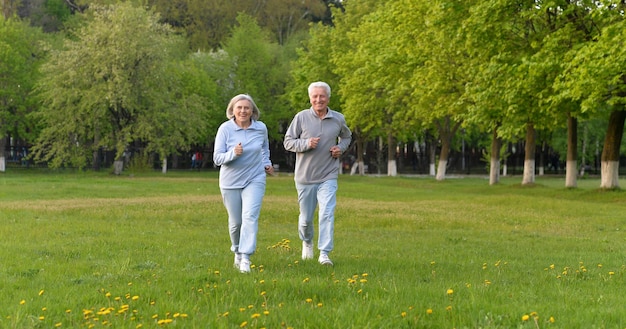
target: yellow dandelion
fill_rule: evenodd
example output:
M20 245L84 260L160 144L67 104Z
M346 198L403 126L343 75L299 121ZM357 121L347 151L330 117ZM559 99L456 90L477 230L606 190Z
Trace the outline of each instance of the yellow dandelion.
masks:
M214 272L215 275L219 275L220 273L220 271L216 270Z
M268 315L271 313L267 310L266 310L262 313L267 316Z
M555 318L551 316L549 319L550 324L551 323L554 323L555 322Z
M127 282L129 283L126 285L131 286L134 284L132 282Z
M525 314L524 314L521 319L523 320L521 321L528 321L530 317L529 315Z
M367 279L362 279L361 278L360 283L366 283L367 281Z
M552 270L555 269L555 265L553 264L552 264L548 267Z
M39 319L41 321L42 321L46 318L43 316L39 316L38 320Z
M308 303L312 303L313 300L311 298L307 298L305 301Z
M611 276L615 274L615 272L611 271L610 270L609 275L611 275Z
M26 304L26 301L25 300L21 300L19 304L22 305Z
M448 289L446 293L448 294L446 295L452 295L454 293L453 289Z
M44 290L42 290L44 289L40 290L38 295L41 296L44 294Z
M227 317L229 314L229 312L227 311L222 314L223 317Z
M71 313L71 309L66 309L65 313L67 313L67 314Z
M139 296L136 296L136 295L132 297L133 302L134 301L137 301L139 298Z
M452 310L452 306L450 305L446 307L447 312L448 311L451 311Z
M47 307L42 307L42 311L44 311L44 313L47 309Z
M152 317L153 319L157 319L159 317L158 314L154 314Z
M403 318L406 317L407 313L405 312L401 312L401 315Z
M308 278L304 278L303 281L303 283L306 283L310 281L310 278L306 277Z
M259 284L264 284L265 282L265 280L261 280L260 279Z
M240 324L240 328L243 328L247 326L248 322L246 321L245 321Z
M433 310L429 308L429 309L426 310L426 313L429 315L433 313Z
M254 308L254 305L250 304L249 306L248 304L248 309L250 309Z
M182 318L187 318L188 316L188 314L184 313L183 313L179 316Z
M431 267L433 265L435 265L435 261L431 261L430 263Z
M259 313L255 313L250 316L252 317L250 318L255 319L261 316Z
M262 291L260 294L261 296L265 296L266 295L266 291Z
M323 307L323 302L322 304L321 302L317 304L317 307Z
M137 329L142 328L143 328L143 324L138 324L135 328Z
M368 273L364 273L360 276L365 277L369 276L368 275Z
M55 328L56 326L57 328L62 326L62 324L63 323L59 322L55 324Z

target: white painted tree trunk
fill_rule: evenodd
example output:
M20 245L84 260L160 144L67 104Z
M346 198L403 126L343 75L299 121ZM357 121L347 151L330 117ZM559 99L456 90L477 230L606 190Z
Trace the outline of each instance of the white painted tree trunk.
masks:
M568 160L566 163L566 171L565 180L566 178L565 184L566 188L576 188L577 186L577 160Z
M6 160L4 156L0 156L0 172L5 172L6 170Z
M164 158L162 161L162 173L165 174L167 173L167 158Z
M535 182L535 163L534 159L532 160L525 160L524 162L523 177L522 185L529 184L531 184Z
M446 173L447 161L441 160L439 160L437 172L436 176L436 180L440 181L445 180Z
M498 158L491 158L490 165L490 179L489 183L490 185L494 185L498 183L499 181L500 162Z
M357 172L358 170L359 175L364 175L364 162L362 161L355 161L351 168L350 176L351 175L355 175Z
M395 159L393 160L388 160L388 168L387 175L390 176L397 176L397 164Z
M507 176L508 172L508 168L506 164L505 163L502 167L502 176Z
M608 189L612 189L619 188L619 178L618 174L619 166L619 161L601 161L601 188Z
M539 176L543 176L545 171L544 168L544 166L540 166L538 169L538 174Z
M124 164L124 160L123 159L121 160L115 160L114 163L114 173L115 175L119 175L122 173Z
M436 172L435 163L430 163L429 168L429 175L431 176L435 176L436 174Z

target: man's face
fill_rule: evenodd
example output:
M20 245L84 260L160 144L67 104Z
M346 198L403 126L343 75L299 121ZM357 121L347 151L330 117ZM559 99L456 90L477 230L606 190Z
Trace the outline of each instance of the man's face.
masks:
M324 87L317 87L312 89L310 95L309 93L310 102L314 110L319 111L325 111L328 105L329 99L329 98Z

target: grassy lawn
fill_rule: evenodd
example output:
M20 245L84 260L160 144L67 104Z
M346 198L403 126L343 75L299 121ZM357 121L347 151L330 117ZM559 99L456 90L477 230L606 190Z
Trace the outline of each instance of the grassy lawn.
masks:
M298 207L292 175L269 177L259 228L257 253L252 257L252 274L241 274L232 267L226 213L221 202L216 172L169 172L114 176L107 173L63 173L40 170L22 170L0 173L0 328L108 327L123 328L517 328L626 328L626 296L623 292L626 272L626 192L599 190L599 179L580 179L578 189L565 189L563 177L538 177L535 186L521 187L521 177L505 177L498 186L489 186L487 179L478 177L452 178L439 182L430 177L340 177L335 233L334 267L322 267L315 261L300 261L301 244L297 235Z

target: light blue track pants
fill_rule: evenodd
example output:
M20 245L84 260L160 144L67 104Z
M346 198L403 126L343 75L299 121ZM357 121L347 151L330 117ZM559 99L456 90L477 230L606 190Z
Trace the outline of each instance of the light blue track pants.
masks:
M258 228L258 222L261 206L265 191L265 182L252 182L244 188L238 189L221 189L224 204L228 214L229 231L231 242L231 251L248 255L254 254L256 247Z
M319 206L318 216L319 220L319 226L318 249L324 252L329 252L333 250L334 246L333 238L334 232L334 213L336 205L336 194L338 186L336 178L317 184L304 184L296 183L296 187L298 194L298 198L300 210L298 228L300 239L307 242L312 242L315 232L313 222L316 208Z

